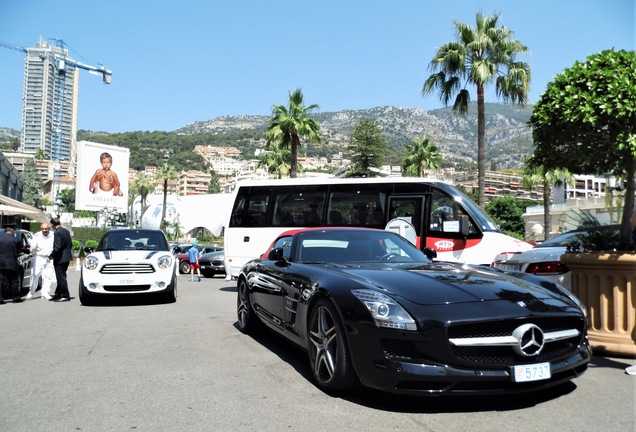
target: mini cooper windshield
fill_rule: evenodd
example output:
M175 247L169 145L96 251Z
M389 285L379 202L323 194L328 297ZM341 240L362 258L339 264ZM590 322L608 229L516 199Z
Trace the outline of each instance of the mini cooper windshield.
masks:
M136 230L114 230L106 233L101 240L96 251L133 250L146 250L169 251L169 246L164 236L159 233L154 231Z

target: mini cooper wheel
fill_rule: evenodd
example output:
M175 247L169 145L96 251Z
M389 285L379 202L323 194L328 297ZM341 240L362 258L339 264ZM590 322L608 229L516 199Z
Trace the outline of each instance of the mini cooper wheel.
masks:
M259 328L261 323L255 314L250 301L249 294L249 290L245 279L240 279L238 286L237 303L237 311L238 327L241 332L247 334L252 333Z
M342 325L334 306L328 300L320 300L312 310L309 322L308 341L307 340L310 363L315 382L323 390L327 392L341 392L351 389L356 383L357 379L352 364Z
M161 299L166 303L175 303L177 300L177 277L178 276L174 275L169 290L162 293L161 294Z
M96 305L95 296L91 294L89 294L88 289L85 288L83 281L84 280L80 278L79 288L78 290L80 303L84 306L92 306Z

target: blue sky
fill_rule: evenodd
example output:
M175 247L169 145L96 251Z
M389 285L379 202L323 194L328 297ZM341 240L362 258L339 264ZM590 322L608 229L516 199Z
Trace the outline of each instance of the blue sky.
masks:
M433 2L422 0L377 1L323 0L310 2L299 0L181 0L155 0L148 2L129 0L88 1L0 0L0 41L32 48L40 37L64 39L74 59L93 65L103 64L113 71L112 85L103 85L100 78L80 71L78 128L110 132L175 130L190 123L227 115L270 115L272 105L287 104L289 91L301 87L307 104L318 103L322 112L369 108L388 105L435 109L443 106L434 95L423 98L420 92L436 47L454 39L453 19L474 25L476 11L481 10L485 14L500 13L500 23L514 31L514 37L531 49L530 55L519 57L530 64L532 72L530 103L536 102L554 76L587 56L609 48L635 50L635 0L510 0L488 1L452 0ZM21 102L24 53L0 47L0 127L21 128ZM497 102L491 91L486 101Z

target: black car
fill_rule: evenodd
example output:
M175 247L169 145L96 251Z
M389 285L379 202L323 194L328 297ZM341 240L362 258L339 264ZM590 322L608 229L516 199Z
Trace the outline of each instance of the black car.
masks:
M213 252L209 252L202 254L199 258L199 262L201 274L205 277L213 277L217 274L225 275L226 273L224 263L224 253L223 248L219 248L221 249Z
M33 256L29 251L29 247L33 237L33 233L29 231L21 229L15 229L13 235L19 242L18 256L19 272L18 270L19 285L22 291L28 290L31 283L31 274L33 263ZM3 296L6 298L10 298L11 294L8 287L2 287L3 291ZM1 230L0 235L4 235Z
M571 380L585 371L592 355L587 340L585 312L580 302L569 292L555 284L530 275L520 274L518 278L492 269L432 261L403 237L389 231L343 228L300 230L286 239L278 239L265 259L251 260L239 273L237 306L238 328L245 334L262 325L272 329L308 351L311 372L318 387L328 392L345 391L359 384L395 393L417 395L468 394L490 394L524 392L548 387Z
M178 265L179 273L184 274L190 273L189 249L194 246L190 243L188 244L183 244L176 247L172 246L171 249L175 255L178 260ZM201 254L218 251L222 251L224 249L218 246L212 245L197 245L196 247Z

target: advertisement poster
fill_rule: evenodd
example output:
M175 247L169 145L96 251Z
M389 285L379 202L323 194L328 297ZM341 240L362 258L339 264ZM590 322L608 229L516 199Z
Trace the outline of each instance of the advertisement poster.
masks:
M125 148L86 141L78 141L77 149L76 209L96 211L107 209L115 209L120 213L127 213L129 160L130 154L129 149Z

